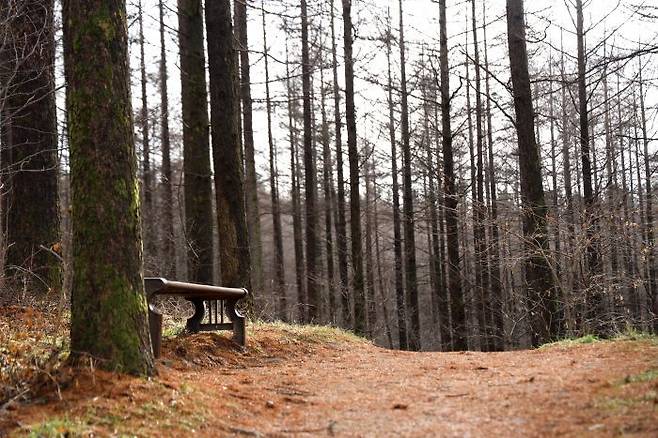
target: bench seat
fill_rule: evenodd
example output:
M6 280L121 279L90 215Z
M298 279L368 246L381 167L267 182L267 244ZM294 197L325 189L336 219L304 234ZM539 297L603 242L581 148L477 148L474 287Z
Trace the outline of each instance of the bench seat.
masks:
M153 352L156 359L161 354L163 314L154 307L154 300L157 295L183 297L194 305L194 313L187 321L187 329L192 332L223 330L233 330L233 340L244 348L246 344L246 333L245 318L236 308L238 301L247 297L248 291L243 288L230 288L174 281L156 277L144 279L149 312L149 325Z

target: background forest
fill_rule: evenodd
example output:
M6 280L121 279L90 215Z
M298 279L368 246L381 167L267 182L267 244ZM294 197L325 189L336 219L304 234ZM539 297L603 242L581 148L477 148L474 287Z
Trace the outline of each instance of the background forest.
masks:
M131 0L127 3L132 105L138 162L145 275L247 288L253 295L252 318L335 325L357 331L386 347L416 350L502 350L535 346L554 339L585 334L608 336L628 329L658 332L658 293L655 239L658 100L656 69L658 4L639 0L541 1L523 2L471 0L355 1L235 0L227 21L205 19L200 0ZM70 173L72 168L68 120L60 2L7 1L0 12L0 85L3 260L2 301L38 298L67 304L73 281ZM233 59L221 58L222 40L233 43ZM222 75L219 58L232 66L234 75Z

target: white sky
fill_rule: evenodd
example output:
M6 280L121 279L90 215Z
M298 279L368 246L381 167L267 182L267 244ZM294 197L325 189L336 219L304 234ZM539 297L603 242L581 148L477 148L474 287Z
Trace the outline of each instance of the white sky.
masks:
M399 13L397 0L353 0L355 30L357 39L355 43L356 101L359 139L367 138L376 145L377 155L388 160L389 143L387 127L388 111L386 103L386 90L371 82L386 83L386 54L381 43L374 41L384 30L389 7L395 35L398 31ZM287 36L281 28L282 19L277 13L295 17L294 26L299 27L299 6L295 0L266 0L264 3L271 56L270 64L271 90L273 98L282 104L276 106L273 121L282 183L286 183L288 167L287 115L286 111L285 66L276 60L285 60L285 44L287 40L294 58L300 58L299 33ZM614 53L622 54L637 46L639 40L648 45L658 45L658 25L649 21L643 21L632 15L630 5L641 4L658 8L658 0L590 0L586 3L585 22L589 49L602 40L604 34L615 33L608 42L615 47ZM559 48L561 27L569 72L575 71L575 26L563 0L526 0L531 71L545 70L551 50L549 42ZM409 80L410 104L414 110L419 109L420 91L413 85L421 53L438 50L438 5L430 0L405 0L403 4L407 47L407 73ZM250 1L248 12L252 91L254 102L254 129L258 172L262 180L268 177L266 120L263 101L265 96L260 1ZM459 85L458 75L464 76L464 50L466 23L468 19L469 52L473 50L470 26L470 0L448 0L448 33L449 37L452 91ZM486 0L487 33L491 70L503 83L509 80L504 0ZM167 25L170 29L167 38L171 126L172 131L180 133L180 75L176 33L175 0L168 0ZM144 0L147 72L157 76L159 56L158 0ZM644 56L644 78L650 81L647 100L650 137L655 137L658 126L655 58ZM497 159L503 160L515 141L505 117L494 108L494 125ZM141 107L139 84L139 53L136 36L138 28L135 22L129 29L135 40L131 50L131 64L133 68L133 99L135 112ZM328 2L309 0L309 10L313 23L329 31ZM453 104L453 127L457 128L463 124L464 88ZM492 88L498 104L510 110L511 95L492 79ZM342 12L337 9L336 16L341 88L343 83L342 56ZM158 106L160 101L157 86L153 82L149 87L149 106ZM634 76L637 70L637 61L633 61L621 71L623 81ZM393 54L395 81L399 75L399 50L394 45ZM482 25L483 0L476 0L478 26ZM333 102L330 94L327 100L329 120L333 120ZM135 12L137 0L128 0L129 14ZM603 54L601 46L592 57L590 65ZM159 160L159 145L154 141L154 160ZM479 29L480 57L483 63L482 33ZM419 113L412 114L412 130L417 125ZM328 66L332 59L328 50L324 56ZM326 81L331 81L331 70L326 70ZM319 82L319 69L314 82L317 88ZM326 37L323 44L330 48L330 40ZM542 143L549 135L542 132ZM603 139L595 139L600 148ZM340 0L335 0L336 7L340 9ZM180 149L182 145L173 142L173 146ZM296 64L293 75L300 70Z

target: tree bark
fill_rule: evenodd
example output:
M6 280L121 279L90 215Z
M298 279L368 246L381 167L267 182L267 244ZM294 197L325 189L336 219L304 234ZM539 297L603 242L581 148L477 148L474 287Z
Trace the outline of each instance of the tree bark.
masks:
M400 350L408 350L407 337L407 325L406 320L403 272L402 261L402 245L399 192L398 173L398 160L397 143L395 129L392 76L391 65L391 44L393 37L391 32L390 17L389 12L389 19L387 37L387 51L388 79L387 90L388 94L389 116L389 134L391 145L391 166L393 214L394 274L398 330L398 344Z
M658 333L658 297L656 291L656 283L655 244L654 230L653 207L652 182L651 183L652 171L650 164L649 145L645 105L644 86L642 75L642 66L640 57L639 64L639 78L640 109L644 160L645 182L646 206L646 216L647 256L648 271L649 275L647 290L648 309L652 323L652 329L654 333Z
M491 326L489 305L491 300L487 275L488 271L487 263L488 255L484 221L486 208L484 197L484 172L483 149L484 140L483 127L483 112L481 94L481 77L476 15L475 0L471 0L472 10L472 27L474 51L476 114L476 167L476 193L477 197L474 201L474 229L476 288L476 312L479 328L479 334L481 349L486 352L490 349L489 330Z
M597 242L598 238L596 234L597 222L595 216L595 197L592 185L592 162L590 156L589 114L587 104L586 66L583 23L583 7L582 0L576 0L577 28L576 32L577 40L578 91L580 137L580 147L582 167L583 194L585 207L584 222L586 229L586 253L590 279L601 271L600 256ZM605 310L603 297L599 287L592 284L587 293L587 307L584 317L592 332L600 335L604 334L604 328L601 323L601 319Z
M483 35L485 66L485 90L487 98L486 112L487 126L489 189L489 196L491 205L490 216L490 241L491 248L489 252L490 284L490 310L492 318L490 347L499 352L505 349L504 307L505 299L504 292L501 285L500 248L499 237L496 172L494 159L493 136L490 84L490 80L488 54L486 12L486 2L482 2L483 12Z
M290 78L288 46L286 42L286 83L289 97L288 102L288 116L290 149L291 183L292 216L293 220L293 233L295 260L295 269L297 292L297 307L295 314L299 321L303 321L304 309L301 307L306 300L306 292L304 278L305 273L304 264L304 257L302 233L302 221L300 201L299 176L297 152L297 140L294 111L298 108L293 104L296 98Z
M201 0L178 0L179 36L182 102L184 178L185 212L185 228L187 251L188 273L187 277L190 282L213 284L213 258L212 201L210 159L210 148L208 134L209 122L207 105L208 99L206 84L203 22Z
M516 127L518 139L521 198L523 211L523 228L526 252L525 270L528 298L528 310L531 315L531 342L534 347L551 340L556 333L551 333L551 320L556 317L555 306L557 302L550 269L545 255L549 252L546 220L547 212L541 175L541 165L534 130L534 121L526 45L523 0L507 0L507 20L509 52L516 117Z
M1 160L0 181L2 185L2 228L5 233L4 240L6 247L5 274L20 284L25 280L33 290L44 291L60 288L62 279L60 261L47 250L57 243L60 238L60 223L58 197L58 148L55 97L55 50L53 0L40 1L24 0L0 12L0 18L6 13L14 15L8 17L11 37L3 43L4 48L1 62L8 69L2 68L8 77L0 77L5 100L2 110L3 146L1 150Z
M248 233L245 212L244 189L239 131L239 110L235 94L237 90L236 84L237 76L235 49L233 43L233 35L230 0L217 0L206 4L205 15L208 34L213 36L207 40L209 65L211 121L217 217L220 246L221 281L224 286L251 288L250 258Z
M345 204L345 184L343 170L343 154L340 91L338 80L338 72L337 49L335 30L335 23L334 0L331 0L331 28L332 50L332 65L333 77L335 137L336 149L337 189L337 215L335 223L336 233L338 271L340 279L339 291L341 299L342 315L342 321L343 327L352 327L352 315L350 307L348 286L347 238Z
M73 280L71 296L71 351L73 361L89 357L95 358L103 369L150 375L154 370L148 327L146 299L144 295L139 190L133 129L128 62L128 43L125 2L64 0L63 8L65 73L67 81L67 101L71 173L73 241Z
M443 165L444 177L445 213L448 255L450 308L452 340L444 344L444 348L450 346L457 351L468 350L466 334L466 319L461 275L460 258L459 225L457 208L459 197L455 184L455 168L453 150L453 138L450 115L451 99L449 81L448 46L446 12L446 0L439 0L440 16L440 56L442 139ZM448 320L446 311L446 320Z
M287 303L285 287L285 276L284 253L282 232L281 211L279 198L278 177L276 162L276 152L273 139L272 126L272 107L270 94L269 57L269 49L267 43L267 37L265 13L262 0L261 4L263 35L263 47L265 67L266 108L267 114L268 143L269 149L270 190L272 209L273 235L274 259L274 290L276 302L275 309L278 318L283 321L287 321Z
M354 298L354 329L357 334L366 334L366 313L363 268L363 258L362 243L359 174L359 152L357 146L356 116L354 98L354 81L353 44L351 10L352 0L342 0L343 10L344 34L345 82L346 108L346 122L348 137L348 151L350 174L350 212L351 246L353 277L352 291Z
M413 198L410 141L408 100L406 78L406 55L405 51L403 17L402 0L399 0L400 20L400 34L401 90L401 125L403 168L403 213L404 249L405 282L407 297L407 316L409 320L408 345L410 350L417 351L421 350L419 305L417 277L415 231Z
M317 195L317 181L314 163L312 122L311 117L311 68L309 52L307 4L306 0L301 0L302 68L303 113L304 133L303 139L304 147L305 193L305 223L306 251L307 299L305 313L307 322L317 322L320 310L320 296L317 264L318 260L317 213L316 199Z
M151 164L149 110L147 92L147 86L148 82L146 72L144 44L143 13L142 0L140 0L138 6L139 41L140 53L140 74L141 96L141 104L139 120L139 124L141 133L142 153L142 190L144 202L142 209L142 216L144 220L142 221L144 245L145 269L147 274L151 275L151 259L155 257L155 246L153 230L153 196Z
M255 167L255 152L253 130L253 123L248 36L247 13L247 0L234 0L235 26L239 51L240 83L240 97L242 104L242 110L244 161L245 174L244 180L246 218L247 223L251 266L252 286L256 294L264 292L262 244L258 198L258 192L257 173Z
M171 165L171 152L169 122L169 110L167 62L165 38L164 9L163 0L159 0L160 51L159 73L161 105L161 117L160 121L162 164L161 177L162 195L163 199L161 211L163 212L162 223L162 251L160 259L163 267L162 274L166 278L174 277L176 273L176 251L174 243L173 210L172 176Z

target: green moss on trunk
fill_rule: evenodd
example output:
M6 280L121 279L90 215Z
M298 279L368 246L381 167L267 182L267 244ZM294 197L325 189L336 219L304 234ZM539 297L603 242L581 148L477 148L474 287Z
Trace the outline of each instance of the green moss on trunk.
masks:
M143 289L141 228L136 156L133 136L127 49L127 36L125 2L110 0L65 0L63 4L64 24L64 47L71 160L72 219L73 235L73 282L71 296L71 349L73 357L92 356L103 368L138 374L152 374L153 364L147 321L147 306Z

